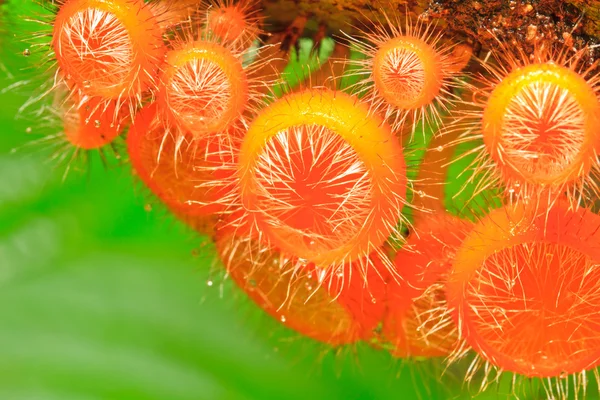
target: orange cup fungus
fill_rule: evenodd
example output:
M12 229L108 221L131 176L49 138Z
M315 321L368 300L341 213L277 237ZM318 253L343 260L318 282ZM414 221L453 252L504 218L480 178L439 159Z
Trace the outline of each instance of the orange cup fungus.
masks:
M389 103L402 110L418 109L431 103L440 93L443 82L442 62L438 53L431 45L421 38L409 36L401 36L389 40L381 44L374 56L372 70L374 83L381 96Z
M168 52L165 65L160 80L161 86L157 99L160 112L165 115L170 124L197 137L225 130L234 125L241 117L248 106L249 96L248 80L240 58L236 53L220 44L205 40L190 40Z
M557 186L567 184L589 173L593 164L597 163L597 155L600 150L600 102L594 89L583 77L571 69L551 62L531 64L515 70L504 77L491 93L482 118L483 136L487 149L506 180L523 180L531 184Z
M337 265L362 258L381 246L393 232L401 215L406 185L405 164L401 146L387 125L364 104L346 94L327 90L309 89L286 96L262 110L257 116L247 132L240 152L239 167L239 180L242 204L256 220L258 226L273 245L285 252L322 267Z
M127 141L128 151L133 168L136 173L152 192L172 210L180 216L206 216L226 209L233 193L235 184L233 179L237 159L236 150L236 137L226 133L209 135L200 140L193 141L188 138L173 135L158 117L156 104L153 104L142 109L138 114L128 133Z
M455 143L473 142L474 148L468 153L477 156L469 166L474 172L467 183L475 186L479 192L489 189L501 190L511 203L519 202L544 204L551 203L566 195L573 207L590 205L600 193L597 182L600 175L600 164L596 156L600 150L600 102L598 98L600 87L600 75L591 75L592 70L580 68L583 49L568 57L562 53L553 53L540 49L530 55L512 54L513 50L501 47L494 60L481 64L487 73L474 81L472 100L462 103L467 107L449 127L447 133L461 133Z
M378 23L352 40L359 50L366 55L365 59L348 61L352 64L356 65L365 77L359 84L359 90L368 90L369 98L377 109L381 110L390 119L395 130L401 130L408 118L412 124L411 133L415 131L417 122L441 122L437 105L447 109L454 98L449 89L456 85L455 78L460 72L462 65L467 58L465 54L452 54L453 47L444 45L441 34L434 34L432 27L419 22L414 26L407 22L405 29L398 28L402 23L398 20L392 21L386 16L386 24Z
M392 353L399 357L433 357L446 356L456 348L458 337L457 330L446 303L445 288L446 281L450 273L455 252L460 246L467 232L468 223L442 212L421 219L408 238L407 243L394 257L394 265L400 276L398 280L389 282L387 289L387 311L383 326L383 336L393 347Z
M260 32L259 24L260 26L261 19L257 14L256 8L257 4L257 0L242 0L235 2L231 0L219 0L211 4L206 12L206 27L208 31L222 42L239 44L243 47L248 47L258 36Z
M259 307L286 326L307 337L334 346L344 345L372 337L383 316L386 305L384 296L388 275L379 256L372 254L367 261L372 268L366 270L364 275L357 272L350 273L351 268L358 269L362 268L346 266L345 270L334 270L319 268L312 264L307 264L276 249L264 246L259 239L246 230L248 225L232 229L233 225L217 230L216 246L221 259L227 269L228 275Z
M553 208L534 214L532 209L521 206L509 207L494 211L479 223L466 238L456 255L447 287L447 297L462 338L483 358L498 368L532 377L562 377L596 367L600 361L600 216L581 208L571 212L566 203L560 202Z
M63 118L63 124L65 139L78 149L88 150L97 149L109 144L120 135L125 117L120 113L115 117L116 106L114 101L107 103L100 99L96 98L88 98L83 101L73 105L65 111Z
M52 46L62 75L71 88L75 88L90 96L96 96L106 99L119 99L134 98L139 100L143 92L153 88L155 76L163 59L164 49L162 38L162 31L155 16L143 0L66 0L61 6L55 18L53 32Z

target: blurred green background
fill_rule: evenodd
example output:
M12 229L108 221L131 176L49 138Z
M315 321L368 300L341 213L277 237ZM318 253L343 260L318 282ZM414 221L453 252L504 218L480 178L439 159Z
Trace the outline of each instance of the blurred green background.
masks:
M266 316L225 279L210 244L152 204L146 191L132 178L131 171L124 161L106 168L95 158L85 173L75 171L63 182L61 169L54 169L47 145L30 145L34 140L59 131L61 126L46 127L27 113L18 116L18 109L48 79L47 66L40 63L45 49L30 47L24 41L41 26L25 21L42 13L32 0L10 2L2 19L0 86L0 358L0 400L143 399L169 400L190 399L431 399L470 398L469 389L463 382L464 369L453 367L441 379L442 363L425 361L404 362L364 344L334 351L297 335ZM484 399L512 398L510 384L506 379L478 397Z

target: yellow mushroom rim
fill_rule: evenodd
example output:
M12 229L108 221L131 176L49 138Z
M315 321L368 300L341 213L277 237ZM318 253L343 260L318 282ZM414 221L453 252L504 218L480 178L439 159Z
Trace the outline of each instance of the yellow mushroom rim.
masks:
M162 42L162 30L156 22L155 16L142 0L127 1L119 0L71 0L62 5L56 16L53 32L53 46L57 55L57 61L69 84L74 84L88 95L114 99L136 95L138 91L144 91L150 88L152 77L139 69L158 70L158 62L162 60L164 49ZM118 79L111 78L111 70L91 71L90 75L83 74L70 64L75 61L81 64L86 60L64 60L61 56L60 47L66 43L59 43L64 40L64 30L71 22L73 17L87 10L97 10L114 16L122 25L128 36L130 43L131 58L128 62L127 69L119 74Z
M592 87L582 76L570 69L552 62L532 64L518 69L510 73L493 89L484 111L482 122L483 137L488 150L495 162L507 168L521 178L532 184L547 185L560 185L568 183L588 173L596 159L596 154L600 147L600 104ZM577 104L584 119L582 132L578 133L578 137L566 138L581 141L577 153L565 167L553 174L537 174L517 169L509 158L516 158L507 156L507 144L505 127L507 110L515 99L534 84L541 84L550 85L570 96Z
M401 36L388 41L380 46L373 59L372 74L377 89L387 102L402 110L418 109L431 104L438 95L443 84L443 75L441 58L435 48L420 38L409 36ZM388 85L386 76L394 72L389 70L390 57L397 51L412 53L419 61L417 68L423 76L414 76L413 79L422 79L422 82L415 82L415 86L419 87L418 93L414 96L407 98L405 93L399 93Z
M167 54L167 66L163 74L162 81L164 86L161 98L164 109L168 110L173 107L169 104L169 86L179 69L195 61L204 61L217 67L226 78L226 84L230 93L226 108L219 117L210 121L201 127L196 118L192 116L186 121L181 121L193 134L214 132L226 129L231 123L242 115L248 103L248 80L241 62L231 51L219 44L213 42L200 40L187 43L181 49L173 50ZM180 117L185 119L185 114Z
M267 224L262 227L268 236L278 238L277 243L283 250L323 267L364 257L371 250L385 242L400 217L398 198L404 199L406 187L406 168L401 145L393 135L389 126L378 116L371 113L368 106L352 96L339 92L322 89L307 89L287 96L270 105L258 115L248 130L240 151L239 170L242 203L247 210L259 216L260 212L257 203L255 166L266 144L278 133L294 127L316 125L324 127L338 135L352 147L367 170L372 183L371 211L361 228L349 241L337 248L327 252L315 252L308 250L303 254L299 254L298 240L288 240L282 236L277 227Z
M600 261L600 246L590 246L591 241L600 239L600 217L582 208L575 211L571 211L565 201L559 201L555 206L545 212L534 207L519 205L508 206L493 211L474 227L466 237L456 254L448 285L452 288L451 292L457 293L456 289L467 284L484 264L487 259L500 251L524 244L538 242L550 244L562 244Z

